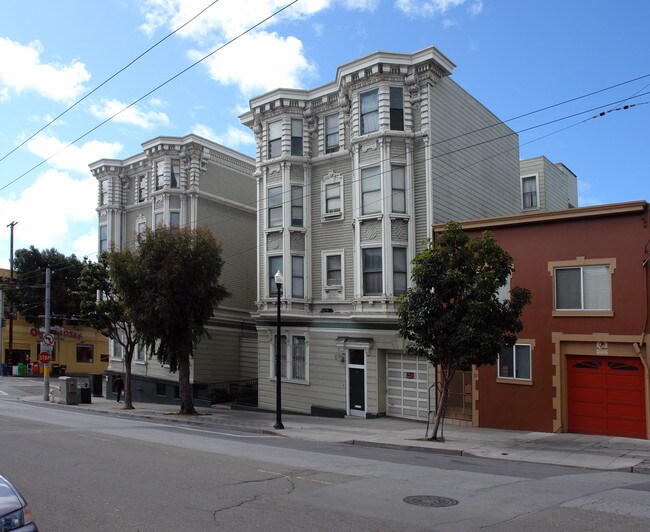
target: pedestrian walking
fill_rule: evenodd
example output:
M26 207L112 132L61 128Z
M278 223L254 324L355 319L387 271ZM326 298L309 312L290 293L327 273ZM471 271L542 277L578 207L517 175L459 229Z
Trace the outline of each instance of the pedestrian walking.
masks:
M121 376L119 376L113 380L113 391L116 392L117 396L117 402L120 403L121 399L122 392L124 388L124 382Z

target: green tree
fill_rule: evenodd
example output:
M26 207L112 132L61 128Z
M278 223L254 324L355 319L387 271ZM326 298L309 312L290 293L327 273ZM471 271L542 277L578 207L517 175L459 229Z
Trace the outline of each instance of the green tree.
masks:
M78 319L80 310L78 297L71 294L71 290L76 286L82 267L81 261L74 255L66 256L53 248L40 251L33 246L17 250L14 257L14 267L15 277L13 289L6 292L17 310L30 324L39 327L44 323L44 317L46 269L49 267L51 271L51 325L58 325Z
M98 262L84 261L77 288L72 293L80 299L80 315L83 320L122 347L125 376L124 380L125 386L124 409L133 409L132 399L131 372L133 356L138 343L138 337L131 317L121 295L116 289L110 274L109 262L109 255L118 252L111 251L100 255Z
M509 300L500 300L498 290L505 285L514 270L512 259L487 232L471 240L458 223L449 221L438 241L431 242L413 261L412 278L414 285L403 296L398 309L398 322L401 336L407 340L405 352L425 357L440 369L441 382L432 439L437 440L438 429L445 414L450 383L457 370L467 370L473 365L494 364L502 347L515 345L517 333L522 330L521 313L531 299L531 293L526 288L512 287Z
M190 383L190 359L201 338L207 333L205 325L213 314L215 307L229 294L219 281L223 265L221 253L222 246L208 230L201 229L193 230L162 227L154 231L149 230L140 236L137 249L110 254L109 259L112 279L126 306L144 346L157 356L160 363L169 364L170 372L179 372L180 404L180 414L196 415Z

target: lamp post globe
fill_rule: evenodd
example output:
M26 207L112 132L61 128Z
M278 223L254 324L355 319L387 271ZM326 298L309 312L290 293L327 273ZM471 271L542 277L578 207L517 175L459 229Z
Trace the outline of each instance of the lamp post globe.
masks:
M274 277L277 293L277 320L276 343L275 369L276 379L276 421L274 425L274 429L284 429L281 417L281 332L281 297L283 281L283 274L278 270Z

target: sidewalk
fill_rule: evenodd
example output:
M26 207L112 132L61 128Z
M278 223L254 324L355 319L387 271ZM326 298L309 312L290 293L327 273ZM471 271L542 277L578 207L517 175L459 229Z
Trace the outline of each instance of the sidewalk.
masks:
M178 406L149 403L134 403L135 410L123 410L123 404L101 397L92 397L90 404L62 405L56 403L58 407L86 411L102 412L111 415L126 416L225 429L249 431L305 440L392 448L420 452L427 452L579 467L591 469L612 470L650 474L650 440L562 433L554 434L455 426L444 424L444 442L433 442L425 439L426 423L387 417L368 419L351 417L340 419L288 414L282 416L284 430L274 430L275 412L232 410L229 406L197 407L200 416L177 416ZM35 403L45 403L43 396L24 396L22 400Z

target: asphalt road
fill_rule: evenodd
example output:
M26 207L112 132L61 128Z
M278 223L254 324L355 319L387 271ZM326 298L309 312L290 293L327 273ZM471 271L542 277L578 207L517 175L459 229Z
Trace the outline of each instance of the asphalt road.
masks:
M208 530L248 531L327 530L480 530L641 530L650 528L650 476L521 463L319 443L251 433L191 427L66 410L50 404L26 404L16 399L26 391L17 380L0 386L0 473L11 479L29 499L41 531ZM451 506L425 506L421 505L455 503Z

